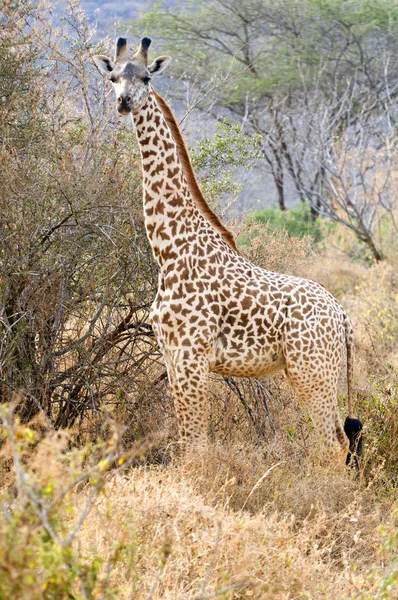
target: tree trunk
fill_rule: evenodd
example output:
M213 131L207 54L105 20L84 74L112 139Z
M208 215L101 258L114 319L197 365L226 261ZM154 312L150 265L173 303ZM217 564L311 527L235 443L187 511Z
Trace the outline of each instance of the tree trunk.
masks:
M278 197L278 204L279 208L281 211L285 211L286 209L284 194L284 180L283 171L278 170L276 174L274 175L274 179L277 191Z
M382 254L378 249L374 243L373 239L369 236L365 236L367 237L363 240L370 250L376 262L380 262L384 260L384 256Z

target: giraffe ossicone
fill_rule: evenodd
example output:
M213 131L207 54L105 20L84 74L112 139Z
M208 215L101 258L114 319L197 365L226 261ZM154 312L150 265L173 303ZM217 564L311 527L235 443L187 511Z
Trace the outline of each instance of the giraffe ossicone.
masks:
M109 76L116 93L118 111L122 114L132 114L142 158L145 227L153 253L159 266L159 287L151 312L152 325L165 359L182 441L205 444L207 437L207 385L209 372L238 377L262 377L284 369L298 399L308 411L328 451L346 449L355 453L360 423L352 414L353 334L351 323L338 301L322 286L312 281L265 270L252 264L239 253L232 235L206 203L196 180L183 139L170 108L150 85L151 76L162 72L170 62L170 57L161 56L148 66L147 55L151 40L144 37L135 53L129 56L126 39L118 37L114 61L105 56L95 56L94 60L100 70ZM346 354L348 415L344 428L337 407L337 384Z

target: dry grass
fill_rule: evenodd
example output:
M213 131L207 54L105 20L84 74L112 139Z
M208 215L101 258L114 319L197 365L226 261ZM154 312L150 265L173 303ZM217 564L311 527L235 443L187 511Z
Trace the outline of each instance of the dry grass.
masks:
M168 600L215 597L279 599L377 597L372 577L373 570L382 571L382 559L376 555L381 546L381 539L375 528L382 522L390 524L390 517L367 489L343 470L311 464L308 460L298 464L279 463L265 464L255 452L212 448L208 452L189 456L166 467L138 468L125 475L110 479L80 533L79 540L87 554L96 553L106 559L110 557L115 546L135 542L135 577L124 564L114 565L109 583L119 589L121 598ZM86 493L76 497L77 505L84 502Z
M2 491L3 504L8 507L0 522L6 541L0 549L0 569L6 569L16 593L6 596L21 600L75 599L202 600L208 598L290 600L297 598L339 600L397 597L395 556L396 534L395 491L383 492L383 465L369 476L348 472L342 463L326 465L318 459L314 447L305 452L283 435L257 445L236 441L175 457L166 465L145 465L143 452L131 450L135 466L123 466L122 432L114 430L113 441L74 449L71 436L46 433L41 441L32 443L30 453L24 452L26 484L42 507L52 505L45 517L56 533L56 543L48 547L48 534L41 518L31 515L30 505L20 499L7 500L6 485ZM9 541L6 513L18 521L13 537ZM68 588L63 578L51 592L59 573L73 581ZM29 560L34 567L34 583L28 587ZM16 427L15 440L26 438L24 427ZM105 464L104 455L114 448L112 461ZM87 592L87 574L91 574L94 582ZM65 542L72 531L76 534L70 546ZM62 492L68 485L72 489L62 497ZM76 485L88 471L90 476ZM48 567L54 563L56 574ZM26 515L18 517L22 508Z

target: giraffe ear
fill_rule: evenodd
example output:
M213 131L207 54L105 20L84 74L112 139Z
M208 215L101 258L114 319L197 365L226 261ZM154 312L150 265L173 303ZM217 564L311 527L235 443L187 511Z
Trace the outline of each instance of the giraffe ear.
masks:
M147 67L150 73L154 74L163 72L168 66L172 60L171 57L167 56L162 56L157 58L156 58L152 64Z
M101 72L105 74L109 74L114 68L114 63L111 59L106 56L102 55L97 55L93 57L93 59L96 65Z

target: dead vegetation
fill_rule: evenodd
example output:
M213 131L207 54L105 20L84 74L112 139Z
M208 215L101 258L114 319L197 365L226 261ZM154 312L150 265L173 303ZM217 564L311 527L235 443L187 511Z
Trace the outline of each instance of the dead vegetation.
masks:
M118 431L114 429L113 440L94 448L67 449L66 436L49 435L35 448L26 467L14 463L20 488L16 500L2 494L7 517L1 520L3 545L0 551L0 565L3 575L0 586L3 597L34 598L76 598L199 599L211 597L240 598L377 598L394 598L396 522L392 493L383 493L382 467L358 479L341 466L321 465L315 456L301 453L283 435L278 443L279 460L271 453L265 459L266 441L259 449L250 444L213 445L207 452L189 454L166 465L145 465L146 448L123 451ZM29 437L26 428L15 430L17 441Z
M367 281L379 282L373 299L389 306L396 272L380 265L365 268L347 259L333 260L333 243L308 267L317 273L320 264L331 286L341 273L342 288L334 288L356 318L356 382L358 411L365 424L366 448L359 476L340 465L325 464L319 459L317 445L308 422L282 379L262 382L268 393L260 399L244 380L230 387L218 379L212 382L212 443L208 450L180 456L175 444L174 415L155 411L145 425L148 435L142 443L128 436L129 425L121 405L103 415L101 432L86 425L96 443L79 444L78 428L61 434L39 419L35 424L12 426L8 413L2 413L9 440L2 447L2 502L5 509L1 523L4 543L0 551L0 596L24 598L135 598L139 600L201 600L207 598L315 599L394 599L397 595L396 531L397 407L398 393L394 339L387 345L379 329L365 329L368 317L363 308Z

